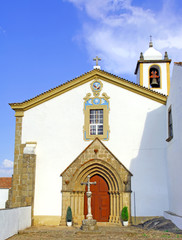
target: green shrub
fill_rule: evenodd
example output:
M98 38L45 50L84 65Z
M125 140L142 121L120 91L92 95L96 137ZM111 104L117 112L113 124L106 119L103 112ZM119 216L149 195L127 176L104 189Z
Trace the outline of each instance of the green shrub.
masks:
M72 222L72 214L71 207L68 207L67 210L66 221L68 222Z
M126 207L123 207L121 214L121 219L124 221L128 221L128 207L124 206Z

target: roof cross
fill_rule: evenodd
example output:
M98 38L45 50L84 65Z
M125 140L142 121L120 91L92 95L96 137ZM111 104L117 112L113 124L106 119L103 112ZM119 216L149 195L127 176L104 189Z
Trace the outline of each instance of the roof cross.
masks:
M101 61L101 57L100 59L97 55L96 58L93 59L93 61L96 61L96 66L98 66L98 61Z

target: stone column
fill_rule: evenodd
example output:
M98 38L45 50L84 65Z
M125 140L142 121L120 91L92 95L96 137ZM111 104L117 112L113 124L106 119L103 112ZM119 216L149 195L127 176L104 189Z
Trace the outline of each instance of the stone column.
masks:
M79 208L78 203L78 193L76 192L74 193L75 197L75 217L79 216L78 215L78 206Z
M109 222L112 222L113 220L113 194L110 190L110 213Z
M73 216L75 215L75 204L74 193L72 192L70 193L71 201L71 208Z
M117 213L116 220L119 224L120 214L120 205L119 192L115 193L118 195L116 195L117 201Z
M22 116L17 116L16 118L15 137L14 157L14 168L12 180L12 187L10 191L8 203L8 207L20 207L21 205L21 177L22 165L23 149L21 146L22 128Z
M123 196L122 192L119 193L120 197L120 214L123 207Z
M116 212L117 208L116 210L117 206L117 203L116 192L114 192L114 222L116 222L116 216L117 210Z
M81 215L84 216L84 192L81 192Z
M84 218L84 196L83 192L79 192L77 193L78 195L78 213L75 219L75 224L81 225L82 221Z
M7 207L11 207L32 206L32 217L33 215L34 192L35 178L35 173L36 155L35 153L36 143L34 142L23 144L21 144L22 132L22 126L23 112L16 112L15 116L16 116L15 140L14 161L14 172L12 180L12 187L10 191L9 198L7 205Z
M72 212L73 215L73 194L68 191L63 191L62 189L61 193L62 191L62 214L60 222L61 227L62 226L66 226L66 219L67 209L70 205Z

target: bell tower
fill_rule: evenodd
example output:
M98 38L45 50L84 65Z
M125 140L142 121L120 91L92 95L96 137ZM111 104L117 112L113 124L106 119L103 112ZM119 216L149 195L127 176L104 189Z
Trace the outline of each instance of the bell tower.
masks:
M162 54L153 47L153 43L151 37L150 38L149 47L144 53L144 55L141 51L140 58L138 61L136 66L135 73L137 76L137 84L138 84L149 89L156 91L163 94L167 95L169 94L170 86L170 65L171 59L168 58L168 55L166 51L163 59Z

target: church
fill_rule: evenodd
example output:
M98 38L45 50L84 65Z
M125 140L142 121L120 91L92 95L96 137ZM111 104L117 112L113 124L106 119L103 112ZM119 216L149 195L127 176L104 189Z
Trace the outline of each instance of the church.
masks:
M136 83L131 82L101 69L98 63L100 59L96 57L96 64L92 70L33 98L20 103L10 103L11 108L15 111L16 124L14 160L14 171L12 181L12 187L9 193L8 207L32 206L32 225L66 225L66 212L69 205L72 211L74 224L79 226L87 214L86 186L80 184L86 180L89 174L91 181L96 181L96 185L91 185L92 197L92 215L99 222L119 223L122 207L127 206L129 210L129 222L136 223L158 216L163 216L165 211L174 212L169 195L174 189L170 182L169 174L173 175L175 171L169 173L168 169L172 156L171 143L175 138L173 126L173 106L167 103L170 90L170 62L167 52L163 55L153 47L152 41L150 41L149 47L145 52L141 53L135 69ZM171 146L168 153L169 144Z

